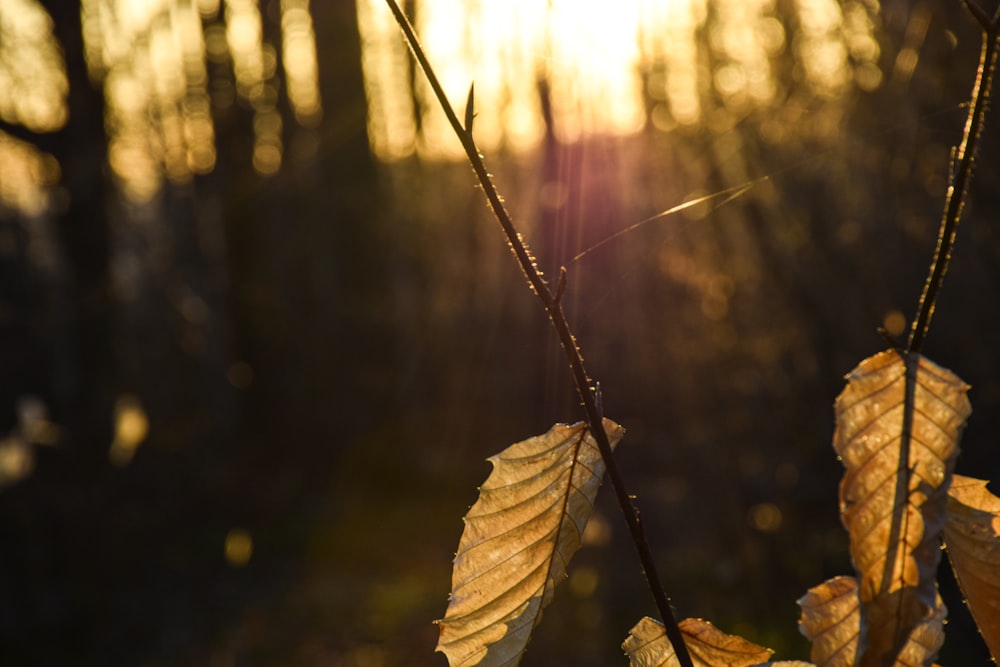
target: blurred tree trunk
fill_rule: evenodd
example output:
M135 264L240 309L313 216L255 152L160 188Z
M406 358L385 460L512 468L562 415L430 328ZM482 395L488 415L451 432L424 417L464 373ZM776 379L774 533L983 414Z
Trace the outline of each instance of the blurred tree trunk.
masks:
M103 460L110 442L114 368L112 352L112 308L109 279L109 228L107 216L107 140L104 124L103 92L91 83L86 66L82 34L80 2L47 0L41 3L53 19L55 36L63 49L69 84L67 125L43 146L58 160L62 171L62 186L68 196L66 208L58 213L58 228L61 246L69 274L69 310L64 327L55 332L54 351L51 361L52 402L56 419L69 429L71 460L95 463Z
M370 328L371 312L381 300L379 242L374 223L377 181L366 133L366 106L355 1L348 0L312 3L324 120L315 128L299 127L287 103L284 82L279 86L285 147L281 171L271 176L258 176L250 170L249 145L237 135L252 136L251 110L235 108L219 129L221 178L235 184L226 205L226 229L232 290L230 306L234 355L253 369L253 383L244 394L244 436L257 462L266 460L275 477L286 476L284 482L270 480L297 497L304 476L320 481L344 440L346 423L363 414L360 396L344 388L366 374L365 360L383 355ZM280 13L276 2L262 5L265 39L280 52ZM239 158L229 147L238 146Z

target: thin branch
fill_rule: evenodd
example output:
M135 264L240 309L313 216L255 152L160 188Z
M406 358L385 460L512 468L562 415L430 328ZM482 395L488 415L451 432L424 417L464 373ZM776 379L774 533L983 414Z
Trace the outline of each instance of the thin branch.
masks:
M918 305L918 313L913 322L907 346L907 352L919 352L924 339L927 334L939 291L947 270L972 173L975 153L985 120L997 58L1000 9L991 18L972 0L963 3L982 26L984 31L979 67L971 95L972 101L960 144L954 152L945 205L936 249Z
M516 258L532 289L541 301L557 333L571 369L575 385L585 410L590 430L598 445L620 507L623 513L650 589L665 626L666 634L672 645L682 667L694 667L667 597L664 593L650 548L644 538L639 514L628 492L616 463L604 428L595 390L585 368L582 356L562 309L560 288L554 293L550 290L525 242L516 229L486 169L471 132L471 123L463 127L445 94L418 40L410 22L394 0L386 0L399 25L414 56L427 78L452 128L461 142L478 180ZM466 108L466 117L473 111ZM469 103L473 99L470 90Z

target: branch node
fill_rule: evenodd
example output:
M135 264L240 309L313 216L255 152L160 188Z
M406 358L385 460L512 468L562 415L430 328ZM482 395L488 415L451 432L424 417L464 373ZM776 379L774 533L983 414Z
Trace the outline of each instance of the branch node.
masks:
M560 273L558 278L555 292L553 296L553 302L557 307L560 303L565 292L567 279L567 270L565 266L560 266Z

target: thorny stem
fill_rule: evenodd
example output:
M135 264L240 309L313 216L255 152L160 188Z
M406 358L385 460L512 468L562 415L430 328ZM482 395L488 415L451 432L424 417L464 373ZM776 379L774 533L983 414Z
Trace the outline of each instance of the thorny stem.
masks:
M918 306L918 313L913 322L906 350L897 349L906 367L901 444L890 536L891 552L898 550L900 536L906 536L909 515L906 507L913 470L910 466L910 451L912 436L915 388L918 380L919 362L916 356L928 331L939 291L949 262L973 169L975 150L984 125L997 57L1000 7L991 18L974 0L962 0L984 30L980 61L971 95L972 103L959 146L953 150L945 206L936 248ZM896 659L905 641L905 636L911 628L896 624L891 662ZM859 658L860 665L884 664L888 655L866 650ZM878 595L886 593L894 583L889 581L895 568L886 568ZM886 562L895 562L896 554L890 553ZM904 600L901 596L897 604L903 605ZM901 618L901 607L896 617Z
M918 313L913 322L907 346L907 352L918 352L926 336L935 307L938 293L948 266L968 187L972 177L975 152L984 125L998 52L998 34L1000 30L1000 9L991 17L973 0L962 0L965 5L982 26L984 31L979 68L971 95L972 103L963 132L962 141L953 154L945 206L936 249L918 306Z
M597 391L586 371L581 353L564 314L561 303L562 289L550 290L526 244L516 229L492 181L472 136L470 123L463 127L445 94L417 38L410 22L394 0L386 0L413 54L428 80L455 133L461 142L478 180L516 258L532 289L541 301L557 333L571 369L575 385L584 407L590 431L597 443L619 504L623 513L656 605L665 625L665 630L682 667L694 667L679 628L659 578L651 551L644 537L639 513L628 492L616 463L603 424L601 412L597 404ZM466 117L471 119L473 113L467 109Z

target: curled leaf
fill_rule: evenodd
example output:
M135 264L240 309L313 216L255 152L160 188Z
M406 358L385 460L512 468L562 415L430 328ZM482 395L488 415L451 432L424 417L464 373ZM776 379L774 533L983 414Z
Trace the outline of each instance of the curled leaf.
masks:
M833 445L847 467L840 486L841 518L851 537L851 555L859 576L861 628L858 665L881 665L894 659L914 629L936 613L936 569L940 559L939 538L945 522L947 492L962 430L971 408L966 395L968 386L952 373L917 354L904 355L890 349L864 360L848 377L848 383L836 402L836 428Z
M852 667L856 664L860 622L860 610L857 581L854 577L841 576L830 579L811 589L798 601L801 611L799 626L800 632L813 643L810 658L818 667ZM930 663L944 642L943 628L946 610L941 598L937 596L933 614L916 627L894 661L889 664L905 667L921 667Z
M495 466L480 490L479 498L466 515L464 529L454 563L451 598L444 619L439 621L440 635L437 650L445 654L451 666L473 666L518 665L533 630L537 626L557 584L565 577L568 562L577 550L605 469L598 447L585 423L570 425L556 424L548 433L514 444L489 460ZM613 448L620 441L625 429L605 418L603 426Z
M944 531L948 554L969 608L995 661L1000 655L1000 499L987 489L986 481L955 475L948 497L948 518Z
M851 667L855 662L860 621L856 578L841 575L810 589L798 602L801 612L799 631L812 642L810 658L821 667Z
M707 621L700 619L685 619L678 624L695 667L751 667L767 661L773 652L740 637L724 633ZM622 647L627 653L631 667L680 667L679 661L661 623L649 617L644 617L632 629Z

